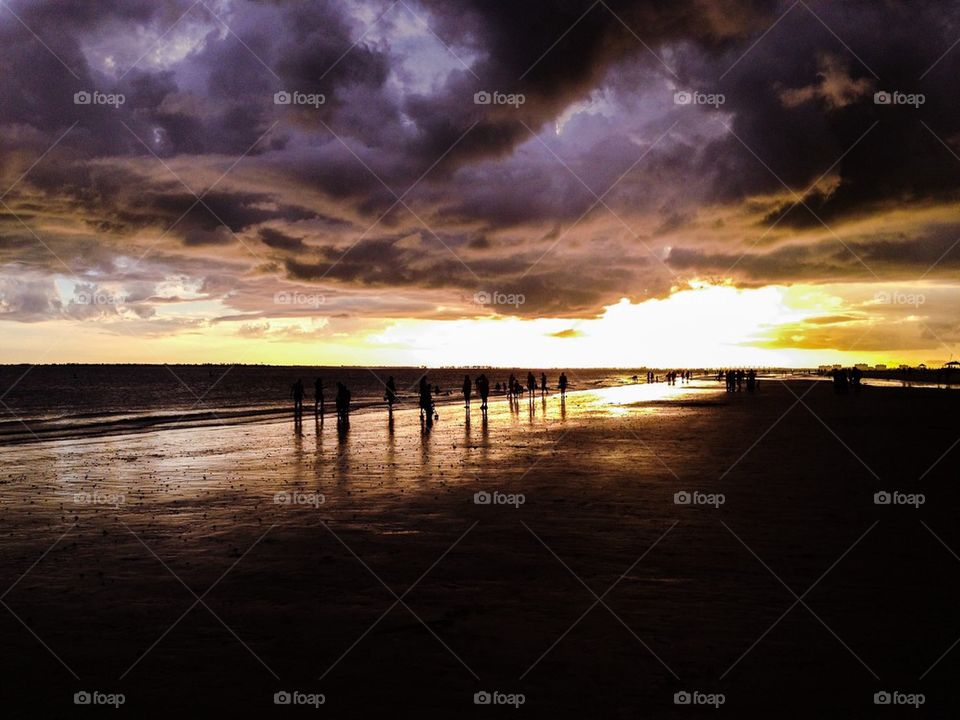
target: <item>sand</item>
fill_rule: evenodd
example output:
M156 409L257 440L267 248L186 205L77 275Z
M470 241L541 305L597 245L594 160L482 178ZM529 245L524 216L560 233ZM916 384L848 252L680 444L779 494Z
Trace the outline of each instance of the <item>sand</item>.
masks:
M142 717L233 715L268 717L296 712L273 704L276 691L324 694L317 716L371 717L406 709L432 717L483 717L515 709L474 705L477 691L523 694L522 713L539 717L688 717L715 710L674 704L676 692L723 693L722 712L742 717L877 717L874 692L925 693L924 712L952 717L960 703L951 681L960 667L960 648L933 665L960 635L960 558L957 479L960 395L954 391L866 387L859 395L835 396L828 382L763 381L759 393L728 395L710 381L690 387L631 386L521 402L517 411L497 400L485 422L476 406L465 424L463 408L445 407L430 433L423 432L414 409L396 411L390 432L386 412L358 413L344 436L328 418L321 429L309 418L299 434L290 420L31 444L0 449L0 577L4 715L8 717L62 717L72 713L77 690L124 694L124 711ZM875 505L874 493L924 493L924 505ZM677 492L695 493L708 504L675 504ZM504 504L476 504L474 494L483 490Z

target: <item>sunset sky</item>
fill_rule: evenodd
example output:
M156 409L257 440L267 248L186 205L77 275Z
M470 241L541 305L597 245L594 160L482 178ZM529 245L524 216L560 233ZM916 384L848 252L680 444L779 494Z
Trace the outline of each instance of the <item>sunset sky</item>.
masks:
M0 17L0 362L267 362L289 364L488 364L529 366L814 365L830 362L945 363L960 349L960 4L934 1L775 2L762 0L576 1L418 0L101 0L94 2L3 0Z

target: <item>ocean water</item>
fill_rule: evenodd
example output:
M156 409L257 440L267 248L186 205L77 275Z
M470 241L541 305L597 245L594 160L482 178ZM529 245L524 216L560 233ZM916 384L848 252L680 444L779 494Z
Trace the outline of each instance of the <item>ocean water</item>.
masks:
M425 372L431 385L440 386L439 403L459 401L464 373L474 377L484 371L490 381L492 394L497 383L505 384L511 372L525 385L528 369L388 368L235 365L0 365L0 443L31 442L39 440L196 425L247 422L258 419L278 417L291 411L291 386L300 378L306 389L305 406L312 412L315 378L323 378L328 413L332 413L336 381L341 381L351 390L353 405L359 412L384 406L385 381L393 375L401 404L416 404L416 389L420 378ZM570 391L629 384L633 374L643 375L646 370L601 369L566 370ZM550 389L556 389L560 369L544 369ZM532 369L539 381L541 369Z

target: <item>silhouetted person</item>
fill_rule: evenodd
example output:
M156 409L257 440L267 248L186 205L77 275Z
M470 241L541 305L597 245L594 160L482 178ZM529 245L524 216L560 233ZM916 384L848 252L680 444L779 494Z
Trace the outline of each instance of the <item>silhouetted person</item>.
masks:
M302 418L303 409L304 387L302 381L298 379L292 386L292 395L294 403L295 420L301 420Z
M859 368L855 367L851 369L850 376L850 385L855 393L859 393L861 385L862 376L862 372Z
M481 374L477 379L477 387L481 400L481 410L485 412L488 406L488 399L490 387L489 386L489 381L485 375L486 374Z
M432 425L433 409L433 404L431 387L424 376L419 380L418 393L418 398L420 410L421 423L425 418L428 425Z
M544 372L541 372L540 385L541 393L546 394L548 390L547 383L547 378Z
M473 384L469 375L464 375L462 387L462 392L466 408L469 409L470 405L470 400L472 392L472 388Z
M527 388L530 394L529 398L531 402L535 396L537 387L536 379L532 372L528 372L527 384Z
M317 378L314 383L315 395L315 416L319 417L323 415L325 411L325 399L322 378Z
M389 376L386 385L386 391L384 398L387 402L389 411L392 413L393 406L397 400L397 395L395 383L393 376Z
M338 418L338 422L345 426L349 425L349 419L351 396L350 392L342 382L337 382L336 406Z
M565 398L566 391L568 382L565 373L561 373L558 383L559 389L561 394L561 398Z
M834 368L833 373L834 389L837 394L847 394L848 390L848 379L846 371L841 368Z
M750 369L747 374L746 379L747 388L748 392L754 392L756 388L756 380L757 382L756 372L754 369Z

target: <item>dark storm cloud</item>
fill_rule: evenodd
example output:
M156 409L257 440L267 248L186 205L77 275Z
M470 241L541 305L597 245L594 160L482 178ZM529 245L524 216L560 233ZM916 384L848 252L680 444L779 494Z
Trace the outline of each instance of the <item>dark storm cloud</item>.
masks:
M742 254L730 252L715 252L686 248L673 248L667 260L669 266L707 276L724 277L735 267L744 279L755 283L805 281L809 282L870 281L895 278L915 281L920 279L953 278L960 267L960 225L954 224L920 233L914 237L894 236L858 239L844 243L831 238L812 243L788 245L766 252L748 250Z
M450 163L505 153L530 136L527 127L537 129L560 114L568 105L599 85L613 65L636 56L657 63L643 46L658 48L674 42L699 42L713 49L728 46L763 24L778 4L772 0L730 1L712 4L701 0L674 0L670 2L638 2L611 0L604 4L558 0L534 3L492 3L485 0L425 0L441 36L474 48L482 56L470 72L455 73L439 97L414 97L405 108L425 132L417 147L427 158L435 158L449 148L474 121L478 125L448 157ZM519 109L476 107L471 103L475 91L495 91L525 94L526 101Z
M960 91L960 48L919 79L954 41L960 15L956 2L799 3L766 35L762 35L792 5L772 0L700 0L493 2L486 0L421 0L408 8L431 29L406 41L408 11L387 2L210 2L119 0L82 4L61 1L10 3L49 48L0 7L0 192L10 185L76 120L76 125L4 200L31 227L41 228L48 251L9 215L0 224L0 259L63 274L58 257L77 272L108 268L136 234L163 238L150 257L158 274L220 257L224 276L210 281L226 294L239 270L303 282L469 294L480 289L525 295L524 305L491 308L499 313L588 316L617 298L665 294L679 278L731 272L742 283L865 279L871 272L918 276L945 252L938 273L958 267L949 234L918 227L898 235L847 234L845 225L878 213L935 207L958 199L960 165L936 136L960 154L960 116L952 106ZM681 88L724 93L726 101L716 113L672 105L672 92ZM775 222L778 228L756 248L707 213L735 220L749 215L758 235ZM925 93L921 108L874 105L875 90ZM73 104L74 92L96 89L125 94L118 108ZM318 107L277 106L273 98L278 89L325 95ZM524 93L519 107L473 104L475 92ZM782 183L799 193L837 162L830 176L790 211L794 198ZM368 33L367 22L389 10L379 23L400 35ZM565 118L573 104L597 101L599 109ZM424 70L443 61L452 68L435 78ZM849 247L829 236L821 220L843 236ZM208 188L228 168L230 180Z
M840 185L833 189L814 188L804 198L805 204L787 212L795 197L761 221L764 225L780 220L785 227L806 229L839 222L921 200L950 201L958 198L960 163L935 135L957 152L960 117L954 107L960 87L957 71L958 55L948 54L931 70L938 57L954 43L960 18L958 3L920 2L851 2L812 4L819 19L799 5L722 80L715 83L736 115L731 128L742 141L728 137L712 146L707 162L729 167L728 182L716 185L717 200L735 201L755 193L783 190L780 180L800 192L834 164ZM874 104L875 91L925 95L921 106ZM691 68L696 78L713 79L722 63ZM810 90L785 99L786 90ZM821 20L844 41L827 30Z

